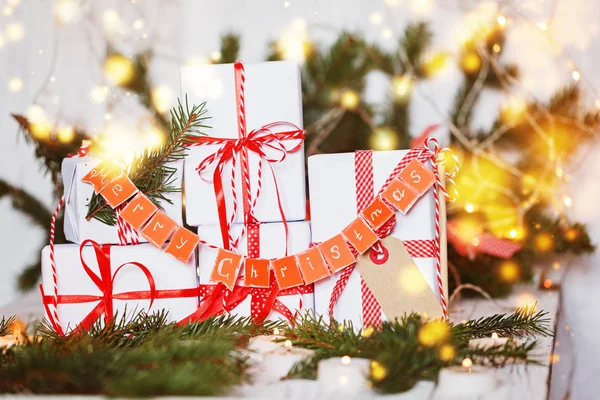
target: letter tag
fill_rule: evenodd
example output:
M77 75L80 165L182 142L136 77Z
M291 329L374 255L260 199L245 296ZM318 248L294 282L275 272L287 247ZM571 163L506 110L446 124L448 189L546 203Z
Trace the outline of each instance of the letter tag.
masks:
M140 230L144 224L159 208L150 201L143 193L139 192L120 212L120 216L136 230Z
M123 173L122 173L111 181L109 184L104 187L100 193L109 205L114 209L138 192L137 188L129 178Z
M266 259L252 258L247 258L245 261L245 286L256 287L268 288L270 284L270 261Z
M150 220L141 231L142 236L156 247L161 248L171 235L177 228L177 223L166 215L163 211L159 210L154 214Z
M242 255L220 248L218 252L210 278L211 282L221 282L230 290L234 289L238 273L244 257Z
M328 264L332 272L336 272L356 262L356 259L342 234L338 234L332 238L320 244L318 247Z
M297 261L305 283L310 284L331 274L320 252L318 247L314 247L298 254L297 255Z
M394 178L382 194L382 198L384 199L402 213L405 214L409 211L419 198L419 195L412 190L409 186L398 178Z
M177 228L165 250L166 253L170 254L181 262L187 263L194 252L200 239L196 234L183 227L177 227Z
M374 244L379 240L377 235L367 224L361 217L357 217L354 221L343 230L343 234L349 243L361 254L365 252Z
M413 159L402 172L397 176L413 189L419 196L424 194L435 182L435 175L417 159Z
M379 198L375 198L372 203L371 203L365 208L361 214L364 218L375 231L380 228L394 216L394 212Z
M302 285L303 283L302 277L296 263L296 256L289 256L283 258L272 260L271 263L279 288L284 289L296 286Z

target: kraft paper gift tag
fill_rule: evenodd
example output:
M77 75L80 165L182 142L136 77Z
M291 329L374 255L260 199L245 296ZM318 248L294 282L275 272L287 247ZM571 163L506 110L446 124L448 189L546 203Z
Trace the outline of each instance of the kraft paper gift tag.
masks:
M427 315L432 318L442 318L442 311L440 302L429 286L427 282L404 246L402 241L391 236L382 239L383 246L387 249L389 256L385 262L378 264L371 260L369 251L357 258L357 268L380 305L383 312L389 320L414 312Z

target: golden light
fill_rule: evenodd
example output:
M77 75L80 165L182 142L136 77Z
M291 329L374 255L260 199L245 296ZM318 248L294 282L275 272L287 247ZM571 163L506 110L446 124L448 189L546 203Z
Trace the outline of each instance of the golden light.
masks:
M26 112L26 114L27 118L30 123L36 123L41 122L46 120L46 115L44 109L40 106L36 104L32 104L34 105L29 106Z
M475 210L475 206L473 204L469 203L467 203L464 208L467 213L473 213Z
M20 320L16 319L11 325L10 327L13 336L18 336L16 337L23 335L23 334L26 329L26 325Z
M560 268L560 262L556 261L552 263L552 268L555 270L559 270Z
M57 138L61 143L65 143L65 144L69 143L73 140L75 136L75 132L73 128L70 126L64 126L60 128L59 129L57 133Z
M396 149L399 145L399 141L398 136L395 131L390 128L377 128L372 134L369 139L370 147L374 150L382 151L387 150L391 150Z
M569 208L572 207L573 203L573 201L571 197L567 195L566 194L563 198L563 202L565 206L565 207Z
M387 370L383 365L376 361L371 361L370 366L370 370L372 379L375 381L380 381L384 379L387 375Z
M547 24L544 22L540 22L538 25L539 29L542 31L546 32L548 28Z
M21 91L23 87L23 83L21 79L19 78L13 78L9 80L8 85L9 90L14 93L19 92Z
M499 44L494 44L492 48L495 53L499 53L501 50L501 48Z
M366 338L370 337L373 333L374 331L374 327L372 326L368 326L361 329L361 336L365 338Z
M564 234L566 240L567 239L569 241L575 241L579 236L579 232L577 229L573 228L568 228L570 229L566 230Z
M19 41L23 39L25 35L25 29L24 27L21 23L15 22L6 25L5 33L8 40L8 41L15 42Z
M342 94L340 100L341 105L344 109L351 110L352 110L356 109L360 102L360 98L359 96L355 91L351 90L345 90Z
M476 237L471 240L471 244L474 246L479 246L480 243L480 239L477 237Z
M536 178L529 174L526 174L522 176L521 180L522 186L522 190L523 194L527 194L531 193L535 190L537 183Z
M5 40L3 35L1 33L0 36L0 48L2 48L5 44Z
M222 55L220 51L212 51L211 54L210 59L211 57L211 62L216 63L220 62L222 58Z
M3 9L3 13L5 16L9 16L13 14L13 8L9 6L5 6Z
M476 72L480 69L481 65L481 59L476 51L467 51L463 56L461 61L462 69L468 73L472 73Z
M372 24L377 25L381 23L383 19L382 15L378 12L372 12L369 16L369 20Z
M19 5L20 4L20 0L8 0L8 4L13 7L15 7Z
M391 84L392 88L392 93L395 101L400 102L406 101L410 96L412 88L412 80L410 76L404 75L399 76L395 76L392 80Z
M596 99L595 102L595 106L596 108L600 109L600 99Z
M152 103L157 111L161 113L168 111L171 107L174 100L173 90L170 87L162 85L152 89L151 94Z
M418 336L419 341L422 345L430 347L441 344L446 341L450 333L449 328L447 324L441 321L437 320L433 320L426 323L421 327L419 331Z
M493 340L497 340L499 337L498 333L497 332L493 332L491 336L492 341Z
M160 148L164 144L165 140L165 134L157 127L152 127L149 132L144 135L145 149L154 150Z
M472 360L471 359L467 357L468 358L463 359L462 364L461 362L462 367L467 368L471 368L473 364Z
M30 123L30 130L33 137L39 140L45 140L49 139L52 129L50 122L45 120L43 120L34 123Z
M553 364L558 363L560 360L560 354L555 352L549 356L550 358L550 363Z
M522 308L527 308L527 315L532 315L536 309L536 305L538 301L536 297L533 293L529 292L521 292L517 297L517 307Z
M278 328L274 328L273 333L273 335L278 336L280 334L280 330Z
M408 269L401 271L398 284L405 291L409 294L416 295L425 291L429 289L427 282L423 279L422 275L418 269Z
M447 63L448 58L448 54L444 52L437 52L427 59L424 63L424 71L427 76L431 76L435 75L444 69Z
M105 102L107 98L109 93L109 89L107 86L101 85L95 85L90 92L90 98L94 103L99 104Z
M547 289L551 288L553 284L553 283L551 279L545 279L543 283L543 287Z
M440 347L439 352L439 357L442 361L446 361L447 362L453 360L456 356L456 351L454 347L449 344L445 344Z
M134 30L140 30L144 28L145 24L146 24L144 19L143 18L139 18L134 21L133 26Z
M503 27L504 26L506 25L507 21L506 17L502 15L498 15L497 20L498 24Z
M506 282L513 282L517 281L520 275L520 268L518 264L514 261L506 260L501 263L499 267L499 274L502 280Z
M78 2L74 0L58 0L55 4L54 10L55 16L58 22L63 23L67 23L75 21L79 16L81 10Z
M288 350L290 350L293 346L292 342L290 341L292 340L286 340L284 343L284 347Z
M345 366L347 366L351 364L351 357L347 355L343 355L345 356L341 357L341 364Z
M105 62L104 67L104 72L107 79L116 85L124 85L131 81L135 74L135 68L132 62L127 58L121 55L116 54L108 57Z
M534 240L536 249L541 252L546 252L552 250L554 246L554 240L553 236L549 233L545 232L541 232L536 235Z
M564 173L563 169L559 166L560 167L557 167L555 172L557 177L563 177Z
M581 75L579 71L576 70L572 72L572 77L575 81L579 81L581 77Z
M108 9L103 12L102 17L102 23L104 28L106 32L110 34L114 34L121 25L121 20L120 16L117 11L112 9Z
M295 61L302 64L312 51L312 44L308 35L306 22L302 18L297 18L288 26L276 44L278 52L283 59Z
M518 96L512 96L507 99L506 103L502 109L501 113L503 118L509 120L519 120L523 118L525 114L527 108L527 104L523 98Z

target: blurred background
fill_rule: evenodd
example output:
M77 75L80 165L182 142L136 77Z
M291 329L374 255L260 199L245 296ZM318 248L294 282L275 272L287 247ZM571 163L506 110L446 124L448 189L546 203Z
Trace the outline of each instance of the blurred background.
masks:
M474 285L494 297L509 295L518 285L529 284L544 290L562 290L563 330L570 343L560 343L554 362L568 363L562 378L572 398L595 398L594 378L599 373L596 307L600 299L595 290L599 277L594 243L599 239L597 206L598 138L600 99L600 74L595 67L600 61L600 8L594 0L513 0L505 1L411 0L354 0L170 1L0 0L0 255L0 307L16 313L21 302L36 296L31 290L39 281L39 251L48 239L47 225L62 191L59 162L89 138L103 149L126 157L161 143L168 128L168 111L180 97L178 69L183 65L288 59L302 64L307 155L367 149L383 150L412 147L430 133L460 157L461 171L455 180L461 197L447 209L451 289L459 288L462 295L472 295L464 284ZM526 298L522 304L535 303L536 298Z

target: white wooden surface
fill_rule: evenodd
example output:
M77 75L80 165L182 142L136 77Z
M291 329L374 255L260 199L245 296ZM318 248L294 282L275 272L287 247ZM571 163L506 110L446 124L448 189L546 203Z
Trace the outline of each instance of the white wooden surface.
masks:
M522 366L508 366L495 371L504 383L502 387L480 399L491 400L509 399L514 400L540 400L548 398L551 368L550 359L553 351L554 337L538 338L539 343L535 356L544 365ZM537 304L537 309L548 311L552 330L556 324L559 301L559 293L549 291L543 292L527 287L517 289L509 298L496 301L488 301L484 299L473 299L457 301L450 309L450 317L454 323L499 313L510 313L520 306ZM259 399L320 399L321 389L316 381L300 380L291 380L279 382L262 382L258 379L254 385L245 385L235 388L231 394L233 398L241 397ZM435 384L431 382L421 382L409 392L393 395L378 395L372 392L366 393L358 393L352 398L363 399L373 398L407 400L430 399L441 399L443 394L435 392ZM31 293L19 302L0 309L0 315L9 315L16 314L27 320L39 318L42 314L38 293ZM46 399L64 399L64 396L45 396ZM21 399L31 396L17 396ZM3 396L8 398L13 396Z

